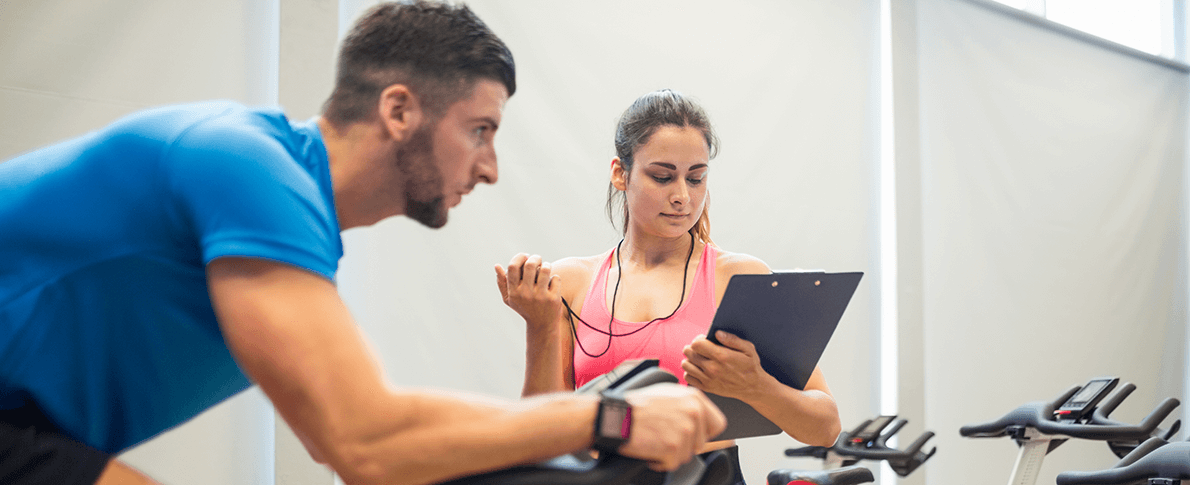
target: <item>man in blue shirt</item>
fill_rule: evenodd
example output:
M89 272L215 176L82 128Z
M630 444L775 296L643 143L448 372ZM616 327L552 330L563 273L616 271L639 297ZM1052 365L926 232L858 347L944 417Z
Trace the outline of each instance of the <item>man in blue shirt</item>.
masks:
M468 8L421 2L379 5L363 16L341 46L335 89L318 119L294 124L281 113L221 102L164 107L133 114L98 131L0 163L0 483L145 483L147 478L110 457L190 418L254 383L259 385L316 459L331 466L347 483L426 483L537 460L589 447L598 435L596 415L605 412L599 397L557 396L518 402L483 401L389 386L337 292L333 279L342 250L339 232L403 214L436 229L446 223L448 211L479 183L495 183L498 175L493 140L506 101L515 90L515 68L508 48ZM724 426L723 416L698 391L669 385L629 394L620 452L651 461L656 469L674 469ZM535 281L549 285L549 269L542 268Z

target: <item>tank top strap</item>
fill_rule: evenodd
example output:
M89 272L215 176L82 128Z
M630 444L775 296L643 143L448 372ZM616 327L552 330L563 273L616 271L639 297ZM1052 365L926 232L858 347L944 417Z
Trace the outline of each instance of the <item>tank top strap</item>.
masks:
M716 310L715 295L715 271L717 250L710 244L706 244L700 258L690 293L675 318L679 315L683 321L698 322L699 332L704 332L708 328Z
M712 244L708 243L704 247L695 277L695 284L692 290L692 297L698 301L704 301L709 302L712 310L712 315L716 307L715 301L716 271L717 251Z
M606 280L615 252L615 248L612 248L604 259L599 268L595 273L592 283L586 294L580 314L581 319L589 322L596 321L605 321L611 318L605 307L606 291Z

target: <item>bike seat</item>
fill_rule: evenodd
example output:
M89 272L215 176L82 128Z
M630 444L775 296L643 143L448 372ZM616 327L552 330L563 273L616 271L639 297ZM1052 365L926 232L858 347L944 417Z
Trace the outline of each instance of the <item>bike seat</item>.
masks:
M854 465L831 470L811 471L804 470L782 469L771 471L767 478L768 485L852 485L873 482L875 477L868 468L858 465Z

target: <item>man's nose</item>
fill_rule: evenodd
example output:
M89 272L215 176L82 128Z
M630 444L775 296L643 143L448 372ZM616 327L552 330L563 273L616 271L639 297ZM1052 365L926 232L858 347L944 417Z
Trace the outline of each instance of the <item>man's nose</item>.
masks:
M481 182L489 184L496 184L498 177L498 171L497 156L493 147L489 152L482 156L476 168L476 178Z

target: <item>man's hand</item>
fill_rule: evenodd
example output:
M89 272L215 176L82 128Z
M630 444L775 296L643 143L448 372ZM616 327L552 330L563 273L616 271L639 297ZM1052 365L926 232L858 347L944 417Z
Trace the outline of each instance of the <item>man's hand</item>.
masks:
M563 308L560 286L561 276L552 273L550 263L542 261L542 256L519 253L510 261L507 270L499 265L495 266L498 285L504 302L524 318L528 325L536 327L550 325L557 321L562 316Z
M646 388L625 393L626 400L632 405L632 424L629 440L619 451L622 455L648 461L651 468L657 471L670 471L689 461L702 445L723 431L726 426L726 419L720 410L701 392L695 389L674 384L658 384Z

